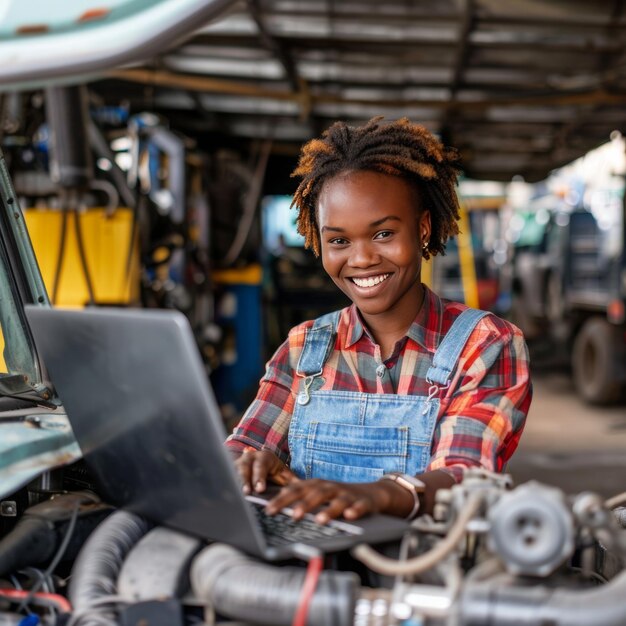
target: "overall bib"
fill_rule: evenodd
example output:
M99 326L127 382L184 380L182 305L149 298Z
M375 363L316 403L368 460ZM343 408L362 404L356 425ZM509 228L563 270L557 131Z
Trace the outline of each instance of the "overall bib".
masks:
M308 331L296 371L301 381L289 429L288 440L291 456L290 469L300 478L317 478L345 482L370 482L378 480L384 473L401 472L413 475L424 472L430 460L433 434L440 406L439 392L448 387L459 357L468 338L478 322L488 312L467 308L455 321L439 345L425 379L430 385L428 396L369 393L315 389L315 383L334 347L339 311L319 317Z

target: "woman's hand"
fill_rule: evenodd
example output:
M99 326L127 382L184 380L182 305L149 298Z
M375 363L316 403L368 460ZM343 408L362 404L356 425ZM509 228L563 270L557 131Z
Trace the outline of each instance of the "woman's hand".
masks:
M268 504L266 510L268 514L275 514L285 507L292 507L294 519L300 519L307 513L317 510L315 518L318 523L324 524L330 520L341 516L349 520L354 520L369 514L382 512L400 516L407 516L414 504L414 499L408 491L390 481L384 481L368 483L343 483L318 479L292 481L279 492Z
M235 461L235 465L242 481L242 486L244 493L249 494L253 492L261 493L266 490L268 480L279 485L286 485L299 480L295 474L273 453L268 450L248 450L239 456Z

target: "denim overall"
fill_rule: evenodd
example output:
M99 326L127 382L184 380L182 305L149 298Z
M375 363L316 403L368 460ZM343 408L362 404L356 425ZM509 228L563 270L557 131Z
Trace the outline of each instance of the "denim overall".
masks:
M425 379L430 385L428 396L367 393L318 389L324 365L334 347L339 311L319 317L308 331L296 371L301 380L288 435L291 458L290 467L299 478L319 478L344 482L368 482L378 480L384 473L401 472L414 475L423 472L429 463L432 441L440 405L439 392L448 387L459 357L468 338L478 322L487 312L468 308L459 315L439 345Z

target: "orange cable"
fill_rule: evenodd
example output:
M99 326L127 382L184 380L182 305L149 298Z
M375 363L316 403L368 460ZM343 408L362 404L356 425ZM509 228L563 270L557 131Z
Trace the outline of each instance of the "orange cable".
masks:
M38 592L32 595L33 600L39 599L47 601L55 604L62 613L70 613L72 609L71 605L66 598L58 594L42 592ZM10 599L18 600L22 600L26 598L31 594L28 590L23 590L0 588L0 596Z

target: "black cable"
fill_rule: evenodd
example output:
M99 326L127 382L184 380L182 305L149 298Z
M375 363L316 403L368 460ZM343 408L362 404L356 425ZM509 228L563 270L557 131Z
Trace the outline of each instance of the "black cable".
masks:
M80 505L80 500L75 505L64 537L57 551L49 565L43 573L40 579L38 579L30 590L28 595L19 605L18 611L25 609L41 587L44 581L49 577L59 564L68 546L75 528L78 516Z
M45 578L42 571L34 567L29 567L18 572L18 574L23 574L31 577L35 576L37 580L41 582L40 588L43 588L44 592L49 593L55 593L55 587L50 576L47 581ZM11 579L16 589L22 589L22 587L17 579L12 574ZM48 611L51 618L53 618L55 614L53 605L48 606ZM31 613L28 607L26 607L27 614Z
M89 304L94 306L96 302L94 290L89 269L84 244L80 223L80 214L79 209L73 209L75 232L80 260L88 292Z
M141 194L132 209L132 218L130 238L128 246L125 268L126 285L130 283L133 257L133 253L135 249L135 242L139 247L141 256L141 250L140 239L138 235L141 216L144 208L145 197Z
M144 200L143 194L136 193L130 187L126 179L126 175L115 161L115 154L111 149L104 135L95 123L91 120L88 121L88 133L91 146L97 155L108 160L112 166L109 175L127 206L132 209L132 219L131 232L125 267L126 285L130 284L133 255L135 247L135 239L137 239L137 245L141 248L137 235L140 219L140 212L143 208L139 206Z
M18 574L22 574L41 581L41 585L40 588L43 587L44 591L51 593L56 593L56 589L51 575L44 579L44 572L36 567L30 566L18 571Z
M52 303L53 305L57 303L58 293L60 282L60 278L65 254L65 250L67 235L67 210L63 209L62 212L62 217L60 238L55 271L52 290Z

